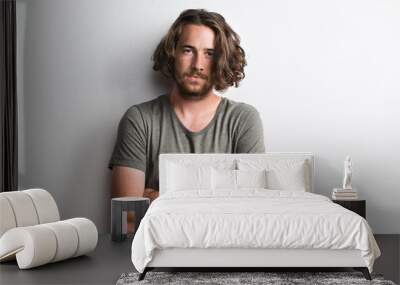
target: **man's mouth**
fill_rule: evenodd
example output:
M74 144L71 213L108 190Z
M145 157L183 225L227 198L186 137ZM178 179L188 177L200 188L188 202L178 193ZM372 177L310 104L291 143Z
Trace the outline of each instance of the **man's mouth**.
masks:
M203 79L205 80L206 78L207 77L201 74L188 74L185 76L189 78L190 79L194 79L192 80L197 79Z
M188 75L187 78L190 80L188 81L193 81L194 82L199 80L200 79L202 78L198 76L192 76Z

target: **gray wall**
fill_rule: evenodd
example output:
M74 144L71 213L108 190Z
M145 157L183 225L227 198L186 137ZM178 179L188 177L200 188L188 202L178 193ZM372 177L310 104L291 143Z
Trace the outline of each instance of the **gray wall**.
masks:
M262 115L267 151L281 152L310 151L316 155L316 193L330 195L331 189L341 185L344 158L348 154L353 157L354 167L353 184L367 201L367 217L375 233L400 233L400 193L399 189L400 141L399 127L400 61L400 1L322 1L318 0L292 1L214 1L147 1L99 0L69 1L47 0L17 1L18 31L18 83L20 131L20 189L41 187L50 191L57 201L63 218L82 216L92 219L101 232L109 231L110 172L107 165L115 140L118 121L130 105L152 99L169 89L168 84L152 72L150 58L155 46L173 21L183 9L201 7L221 13L240 35L248 57L246 77L240 88L229 90L224 96L255 105Z

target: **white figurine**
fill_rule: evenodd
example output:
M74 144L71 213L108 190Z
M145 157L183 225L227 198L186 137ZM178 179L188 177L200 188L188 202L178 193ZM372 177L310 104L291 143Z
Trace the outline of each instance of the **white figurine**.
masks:
M352 178L352 164L351 157L348 155L345 160L344 163L344 174L343 185L343 189L350 190L352 190L351 182Z

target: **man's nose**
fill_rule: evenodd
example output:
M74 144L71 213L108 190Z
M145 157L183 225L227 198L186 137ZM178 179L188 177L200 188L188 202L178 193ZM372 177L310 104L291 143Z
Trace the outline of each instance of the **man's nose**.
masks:
M202 57L200 56L202 55L196 54L197 55L193 56L192 64L192 68L202 72L203 70L204 72L204 61Z

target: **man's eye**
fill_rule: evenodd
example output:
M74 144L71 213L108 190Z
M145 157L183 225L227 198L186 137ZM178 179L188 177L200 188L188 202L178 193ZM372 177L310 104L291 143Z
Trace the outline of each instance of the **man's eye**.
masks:
M192 51L189 49L184 49L183 52L186 53L190 53Z

